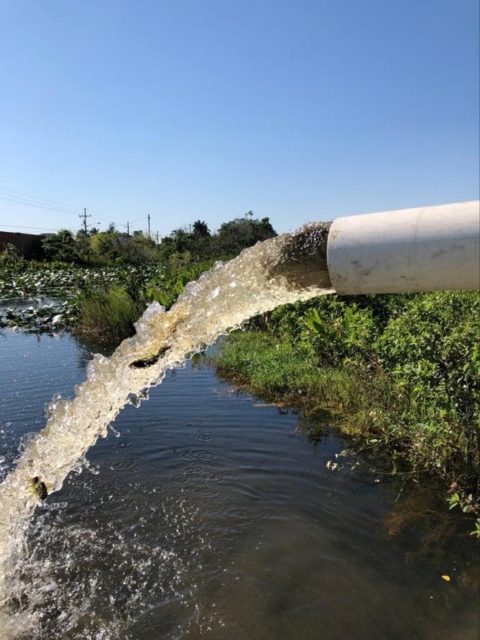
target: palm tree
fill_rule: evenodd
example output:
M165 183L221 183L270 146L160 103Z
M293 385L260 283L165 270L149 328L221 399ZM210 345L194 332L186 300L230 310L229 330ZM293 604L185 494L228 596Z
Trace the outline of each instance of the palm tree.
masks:
M210 236L210 232L206 222L198 220L194 222L193 227L193 234L200 237L205 237Z

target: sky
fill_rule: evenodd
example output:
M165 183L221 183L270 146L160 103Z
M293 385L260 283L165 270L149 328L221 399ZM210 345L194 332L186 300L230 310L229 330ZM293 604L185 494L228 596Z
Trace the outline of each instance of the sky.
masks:
M105 230L112 221L120 231L146 230L150 216L151 231L161 237L198 219L206 221L211 231L251 210L257 218L268 217L278 233L293 230L309 220L329 220L346 215L479 199L479 0L133 0L0 0L0 230L33 233L80 228L85 207L88 224Z

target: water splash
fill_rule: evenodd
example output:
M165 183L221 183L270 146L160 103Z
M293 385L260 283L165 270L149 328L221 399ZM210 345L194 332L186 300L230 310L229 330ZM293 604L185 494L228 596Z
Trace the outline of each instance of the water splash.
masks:
M148 395L148 389L162 380L167 369L179 366L190 356L216 341L219 336L239 326L250 317L270 310L279 305L307 299L332 292L326 264L325 252L328 225L314 224L303 228L294 234L289 234L261 243L241 253L236 259L224 264L219 262L196 282L188 284L176 303L168 312L157 303L151 304L136 326L137 335L121 343L110 359L96 354L87 368L87 379L75 389L75 397L71 402L58 398L49 405L46 427L28 443L15 469L0 486L0 607L10 599L9 582L18 569L24 554L25 533L35 509L44 496L60 489L69 473L82 466L86 452L101 437L105 437L109 425L128 402L137 405ZM0 626L7 630L9 621L0 619Z

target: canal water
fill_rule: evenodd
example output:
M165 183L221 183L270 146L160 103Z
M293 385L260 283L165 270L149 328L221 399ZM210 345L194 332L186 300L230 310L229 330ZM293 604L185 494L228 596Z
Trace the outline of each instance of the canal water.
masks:
M354 640L471 640L478 638L480 624L478 544L468 534L474 525L435 502L421 486L409 491L399 481L341 454L344 446L326 421L323 436L312 438L310 423L220 381L205 360L169 372L161 385L149 391L149 399L138 407L127 406L62 487L39 505L28 527L22 563L9 576L10 597L3 606L0 639L95 639L150 640L192 638L247 640ZM47 403L56 395L72 399L75 385L85 380L90 351L70 335L35 335L5 330L0 333L0 480L7 476L33 435L45 427Z

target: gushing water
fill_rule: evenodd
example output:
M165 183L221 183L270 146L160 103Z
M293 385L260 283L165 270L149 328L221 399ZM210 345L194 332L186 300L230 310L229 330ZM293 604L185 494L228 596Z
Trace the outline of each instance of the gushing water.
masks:
M77 387L73 401L56 399L49 405L47 424L27 445L15 469L0 486L0 607L9 600L11 582L23 560L25 532L36 507L49 493L59 490L68 474L84 464L85 454L98 438L106 436L108 427L122 408L129 403L137 405L147 396L148 389L161 381L167 369L179 366L191 355L216 341L219 336L239 326L250 317L270 310L279 305L307 299L332 292L325 257L327 225L316 224L305 227L294 234L288 234L257 245L230 262L217 264L197 281L188 285L174 306L167 313L157 302L151 305L137 324L135 336L123 342L109 359L97 354L87 368L87 380ZM0 628L8 629L9 620L0 618Z

